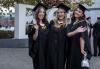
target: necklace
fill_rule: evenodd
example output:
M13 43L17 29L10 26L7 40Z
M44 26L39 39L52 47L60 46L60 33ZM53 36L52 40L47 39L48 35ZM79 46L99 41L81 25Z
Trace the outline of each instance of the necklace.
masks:
M40 23L40 25L42 29L46 29L46 25L42 23Z
M65 25L64 21L59 21L59 20L55 22L55 27L58 28L64 27Z

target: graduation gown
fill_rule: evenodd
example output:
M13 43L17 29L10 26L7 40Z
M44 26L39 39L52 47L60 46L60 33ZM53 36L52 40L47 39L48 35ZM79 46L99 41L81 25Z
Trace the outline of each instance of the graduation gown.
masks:
M28 41L29 51L29 55L30 57L34 57L34 55L35 57L34 52L32 52L33 44L34 46L33 34L35 33L35 29L34 29L32 24L28 26Z
M82 69L81 66L81 62L83 59L83 54L81 54L80 45L80 38L81 36L84 40L85 41L84 48L87 53L87 58L90 59L91 57L91 50L89 40L88 31L85 31L85 32L77 34L71 37L71 41L70 54L70 69ZM71 26L67 28L67 32L71 32L75 30L76 29L81 26L86 27L87 27L87 24L85 20L75 23L71 24Z
M66 43L65 53L67 54L65 54L66 64L65 65L66 69L70 69L70 56L71 50L71 46L72 42L71 44L71 38L69 37L67 37ZM73 25L69 24L68 24L66 28L66 37L67 35L67 33L70 31L68 31L71 27Z
M92 26L92 24L90 23L87 24L88 32L89 38L91 38Z
M33 61L34 69L46 69L46 48L47 44L46 40L47 42L48 30L48 24L44 24L47 25L45 27L39 26L38 35L37 39L36 40L32 40L34 42L28 42L31 43L32 45L33 46L29 47L31 58L32 56ZM28 39L30 40L32 39ZM32 37L33 39L33 36ZM33 43L34 44L32 44L32 43Z
M55 25L55 21L53 19L50 23L49 29L48 42L48 47L47 51L48 49L47 54L47 69L64 69L65 65L65 51L66 47L65 49L66 43L66 38L65 27L60 26L62 27L58 28L57 28L53 25Z

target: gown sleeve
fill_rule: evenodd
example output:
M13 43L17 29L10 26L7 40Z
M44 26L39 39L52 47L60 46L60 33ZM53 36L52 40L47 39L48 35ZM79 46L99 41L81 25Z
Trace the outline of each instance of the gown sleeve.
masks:
M50 29L54 24L54 21L52 20L51 19L49 26Z
M33 39L33 34L35 33L35 29L31 28L28 30L28 40L29 52L29 56L32 57L33 57L33 51L32 53L33 46L35 42Z
M72 24L68 24L68 25L65 30L67 34L68 33L72 31L71 30Z
M85 32L80 33L80 37L82 37L84 39L85 43L84 48L87 53L87 58L90 59L92 55L91 54L91 47L89 38L87 29ZM87 27L87 23L85 21L81 23L79 23L80 25L78 26Z

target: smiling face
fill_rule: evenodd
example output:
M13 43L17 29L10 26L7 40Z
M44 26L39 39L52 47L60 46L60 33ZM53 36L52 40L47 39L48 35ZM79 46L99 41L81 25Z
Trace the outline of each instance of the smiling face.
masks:
M74 12L74 14L75 18L79 18L83 16L83 11L81 9L77 8Z
M58 19L60 19L60 20L65 18L65 10L61 9L58 9L57 14Z
M42 20L44 17L45 16L45 12L44 8L41 7L41 9L40 7L37 15L38 19Z

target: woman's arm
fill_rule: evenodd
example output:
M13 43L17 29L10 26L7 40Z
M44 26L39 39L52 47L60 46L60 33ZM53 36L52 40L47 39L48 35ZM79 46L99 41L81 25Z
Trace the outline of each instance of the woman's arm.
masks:
M67 32L67 36L70 37L71 37L78 33L76 30L68 33Z
M79 33L84 32L87 30L86 27L81 27L83 26L79 27L75 30L66 34L68 35L66 36L71 37Z
M81 53L84 54L86 53L84 49L85 42L83 38L81 36L80 39L80 45Z
M34 25L35 30L36 29L34 34L33 35L33 40L36 40L38 36L38 25Z

